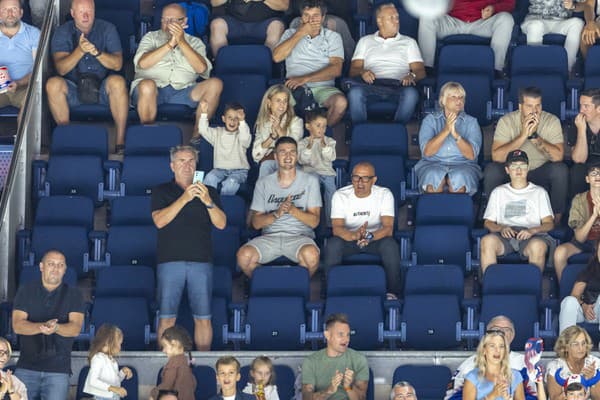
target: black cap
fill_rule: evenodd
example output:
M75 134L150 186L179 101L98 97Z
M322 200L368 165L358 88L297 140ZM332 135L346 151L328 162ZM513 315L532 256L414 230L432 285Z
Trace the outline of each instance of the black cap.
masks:
M506 163L508 164L519 161L524 162L528 164L528 158L527 154L523 151L519 149L510 152L507 156Z
M586 164L587 171L588 173L592 171L594 169L600 169L600 159L595 158L595 159L588 160L588 161Z

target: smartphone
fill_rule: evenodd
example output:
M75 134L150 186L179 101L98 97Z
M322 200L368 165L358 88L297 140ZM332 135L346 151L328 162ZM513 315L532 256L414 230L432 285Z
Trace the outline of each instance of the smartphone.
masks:
M193 179L193 184L198 183L202 183L204 178L204 171L200 171L198 170L196 171L195 171Z

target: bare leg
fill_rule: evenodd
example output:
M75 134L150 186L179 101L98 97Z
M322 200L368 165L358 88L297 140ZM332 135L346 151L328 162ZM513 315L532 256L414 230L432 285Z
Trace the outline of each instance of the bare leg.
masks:
M221 93L223 89L223 82L218 78L210 78L196 85L190 95L193 101L199 102L203 100L208 102L208 119L212 118L218 106ZM194 132L197 132L198 123L201 113L198 106L196 113L196 124Z
M305 245L301 247L298 253L298 260L300 265L305 266L308 270L310 276L314 275L319 265L319 252L318 248L314 245Z
M529 263L538 266L543 273L545 265L546 254L548 249L547 245L543 240L533 238L529 242L522 253L528 257Z
M70 116L69 115L69 109L67 101L67 96L68 90L66 82L62 77L55 76L48 79L46 83L46 88L48 101L50 110L55 121L59 125L64 125L69 123Z
M155 82L149 79L144 79L137 85L138 97L137 109L141 124L152 124L155 122L157 111L157 99L158 91Z
M255 248L251 246L245 245L240 248L237 253L237 262L241 269L244 274L251 278L254 270L259 264L259 253Z
M210 351L213 333L211 322L209 319L200 320L198 319L194 319L194 339L197 351Z
M115 122L116 128L116 145L123 145L125 142L125 129L127 120L129 105L129 98L125 81L120 75L112 75L107 78L106 87L109 99L111 113Z
M285 29L285 28L282 22L278 20L274 20L268 25L266 35L265 46L269 47L272 51L276 47Z
M504 247L501 240L494 234L488 234L483 237L481 241L481 273L482 275L489 266L497 263L497 257L504 253Z
M567 242L560 245L555 249L554 254L554 266L557 277L559 282L560 282L563 272L568 262L569 257L582 252L576 246L571 243Z
M327 109L327 116L328 126L333 126L339 123L343 116L348 105L347 100L343 94L337 94L330 96L323 104Z
M217 55L220 48L228 45L227 34L228 36L228 29L227 22L222 18L216 18L211 22L210 27L211 34L210 37L210 44L212 51L213 56L215 59Z
M157 334L157 348L161 348L160 340L165 330L175 325L176 319L177 318L160 318L159 321L158 329Z

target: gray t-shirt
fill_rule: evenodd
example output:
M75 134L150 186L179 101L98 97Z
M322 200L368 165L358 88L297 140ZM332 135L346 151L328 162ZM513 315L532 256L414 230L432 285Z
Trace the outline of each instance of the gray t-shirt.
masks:
M309 208L318 207L322 206L321 197L318 178L311 174L306 173L300 170L296 170L296 177L293 183L287 188L282 188L278 181L278 176L277 172L271 174L261 178L257 182L255 188L251 206L251 210L258 212L267 213L276 211L281 203L285 201L289 194L294 206L305 211ZM293 235L300 235L314 237L313 229L289 214L284 214L272 224L263 228L262 234L282 233Z

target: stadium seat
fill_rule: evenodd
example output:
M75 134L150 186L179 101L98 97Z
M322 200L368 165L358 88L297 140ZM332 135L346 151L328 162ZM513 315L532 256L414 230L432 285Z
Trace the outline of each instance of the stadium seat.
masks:
M108 265L145 265L153 267L156 265L157 228L153 225L114 225L109 228L106 244L106 253L105 258Z
M123 197L118 197L112 200L109 217L109 222L111 226L122 225L154 225L151 214L151 200L149 196L125 196Z
M91 199L99 206L104 180L104 173L101 157L90 155L51 155L47 163L46 174L41 196L62 195L78 195L85 196ZM43 165L42 160L37 160L34 164L34 168Z
M229 74L251 74L262 75L268 81L272 76L272 59L271 50L267 47L263 45L228 45L220 48L215 60L214 75L221 76Z
M421 226L417 224L414 231L410 264L412 266L430 264L451 264L463 266L465 272L469 272L472 268L471 251L470 231L467 226L457 225L431 225Z
M115 9L112 5L110 9L100 5L106 0L100 0L96 6L95 17L113 23L117 29L121 43L123 58L123 70L125 67L125 62L131 62L135 54L137 38L136 39L139 29L139 24L136 26L135 22L139 22L140 17L139 10L137 16L134 11L125 9ZM115 4L122 4L124 3L115 1Z
M249 126L253 127L256 119L263 96L267 88L268 81L263 74L224 73L216 76L223 81L223 89L216 114L218 116L222 115L226 104L233 102L240 103L244 108L247 122Z
M58 155L85 155L98 156L103 160L108 159L108 134L105 128L100 125L86 125L71 124L67 125L60 125L54 128L50 149L51 156Z
M473 227L475 220L472 198L466 194L456 194L440 193L438 194L421 194L417 200L415 214L415 223L417 226L442 224L447 225L460 225L469 227Z
M435 400L444 399L447 386L451 379L452 375L451 371L447 366L441 365L421 365L407 364L397 367L394 371L392 382L392 387L397 383L401 381L409 382L414 388L420 400Z
M584 69L584 89L600 88L600 46L591 46L588 50L588 54L585 60Z
M214 227L213 226L211 235L213 256L213 264L227 267L233 274L236 270L237 266L237 259L236 254L241 245L240 232L236 226L227 226L221 230ZM225 215L229 218L228 214Z
M192 365L192 372L196 378L197 384L195 394L195 400L208 400L217 394L217 383L216 374L213 368L209 366L199 365ZM162 367L158 373L156 384L159 385L161 381Z
M163 156L125 156L121 173L120 192L120 196L141 195L150 195L153 187L163 183L170 182L173 178L173 173L170 168L170 160L168 155Z
M156 286L154 274L154 269L148 266L138 265L113 265L108 268L100 269L96 274L96 280L95 295L99 297L141 297L145 298L149 305L155 301L155 290Z
M277 387L277 391L280 399L293 399L295 392L294 385L296 377L293 369L286 365L280 365L274 364L273 367L275 375L275 384ZM250 366L243 366L240 371L241 378L237 385L237 390L241 392L246 386L249 381Z
M132 379L126 379L122 381L122 386L127 392L127 396L120 398L126 400L135 400L139 399L138 394L139 377L136 369L132 366L123 365L118 367L122 368L126 366L132 371ZM76 400L85 400L90 398L89 394L83 392L85 381L89 372L89 366L85 365L81 370L78 377L78 380L76 396Z
M48 225L57 226L62 226L67 225L84 227L88 230L92 230L94 222L94 204L89 198L80 196L52 196L42 198L38 201L34 222L34 226Z
M129 156L133 155L140 156L168 156L170 149L182 144L182 133L180 128L175 125L135 125L127 128L125 140L125 156Z

